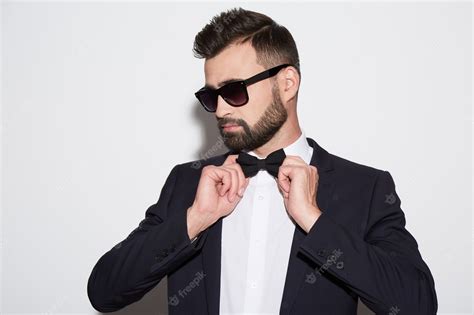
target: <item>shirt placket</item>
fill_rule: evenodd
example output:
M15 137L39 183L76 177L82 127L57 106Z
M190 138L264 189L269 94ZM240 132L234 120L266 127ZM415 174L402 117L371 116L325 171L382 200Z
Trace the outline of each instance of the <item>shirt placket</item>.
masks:
M248 256L246 287L245 294L244 311L247 313L258 312L263 296L265 265L265 250L267 241L270 203L268 192L268 185L263 184L257 179L257 184L255 187L254 201L252 207L250 237ZM260 173L255 176L263 176L267 174Z

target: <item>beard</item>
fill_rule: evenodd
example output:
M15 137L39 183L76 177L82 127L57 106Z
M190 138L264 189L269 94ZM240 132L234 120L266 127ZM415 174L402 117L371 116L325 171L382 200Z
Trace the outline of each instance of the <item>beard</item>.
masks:
M272 87L272 103L266 109L257 122L252 128L242 119L230 120L223 118L218 121L218 128L224 143L229 149L235 152L246 151L252 151L262 146L272 138L286 121L288 117L288 113L281 100L276 83ZM233 132L225 132L221 126L225 124L235 124L243 127L243 131L241 130Z

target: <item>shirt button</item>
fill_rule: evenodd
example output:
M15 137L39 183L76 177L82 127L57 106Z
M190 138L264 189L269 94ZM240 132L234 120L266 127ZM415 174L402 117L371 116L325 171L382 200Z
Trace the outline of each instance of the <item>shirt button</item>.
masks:
M256 282L252 282L251 284L251 288L255 288L253 289L257 288L257 283Z
M258 198L259 200L263 200L265 198L261 195L259 195Z

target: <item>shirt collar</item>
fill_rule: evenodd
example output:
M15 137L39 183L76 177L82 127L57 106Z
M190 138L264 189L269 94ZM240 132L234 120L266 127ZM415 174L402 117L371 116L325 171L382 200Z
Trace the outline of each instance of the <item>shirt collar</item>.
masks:
M286 155L292 155L299 156L308 164L309 164L312 154L312 148L308 143L306 139L305 132L301 127L301 134L298 139L289 145L287 147L283 148ZM258 157L256 153L252 150L253 151L246 151L247 153L256 157Z
M301 129L302 132L300 136L296 141L284 148L284 151L286 155L292 155L301 157L305 162L307 165L310 162L312 154L312 147L309 145L305 135L305 133L303 129Z

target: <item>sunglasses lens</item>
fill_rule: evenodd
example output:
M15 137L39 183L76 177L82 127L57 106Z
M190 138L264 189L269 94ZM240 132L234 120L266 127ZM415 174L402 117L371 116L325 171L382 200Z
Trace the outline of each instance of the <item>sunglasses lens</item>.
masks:
M201 103L207 111L211 112L215 112L217 108L217 98L216 94L211 91L204 91L198 94L198 98Z
M242 82L233 82L235 83L230 83L224 86L220 93L224 99L225 101L234 106L240 106L245 104L248 100L248 95L247 93L245 84Z

